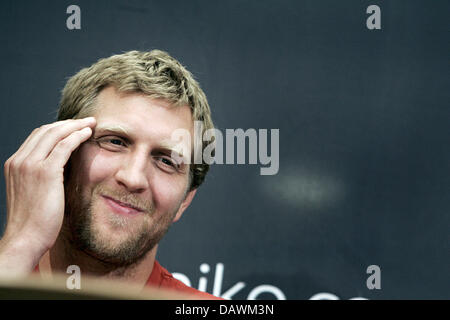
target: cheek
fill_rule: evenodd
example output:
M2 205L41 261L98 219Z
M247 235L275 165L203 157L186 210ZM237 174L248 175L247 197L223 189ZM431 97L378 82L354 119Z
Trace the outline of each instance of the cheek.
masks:
M173 211L178 208L182 201L184 200L185 192L187 185L187 178L186 180L182 177L173 175L173 176L166 175L163 173L159 174L156 174L152 182L152 192L155 205L159 206L162 211Z
M90 186L95 185L103 181L112 175L114 171L113 165L115 162L111 157L107 157L106 154L99 149L90 145L86 145L80 148L80 152L77 158L79 164L78 164L76 173L80 182L82 186Z

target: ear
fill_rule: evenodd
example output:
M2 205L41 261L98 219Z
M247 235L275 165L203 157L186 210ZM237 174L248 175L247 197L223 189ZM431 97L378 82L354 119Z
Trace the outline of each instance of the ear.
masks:
M189 191L186 196L184 200L181 204L173 220L173 222L177 222L181 217L184 211L185 211L192 201L196 193L197 189L192 189L194 190Z

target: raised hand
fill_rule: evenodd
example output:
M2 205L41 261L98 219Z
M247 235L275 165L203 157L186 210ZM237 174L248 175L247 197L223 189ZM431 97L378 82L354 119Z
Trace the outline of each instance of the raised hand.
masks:
M25 274L31 271L45 252L53 246L61 229L64 215L64 168L72 153L78 147L92 135L92 129L96 123L94 118L90 117L84 119L60 121L35 129L17 151L5 162L4 167L7 195L7 223L5 233L0 242L0 274Z

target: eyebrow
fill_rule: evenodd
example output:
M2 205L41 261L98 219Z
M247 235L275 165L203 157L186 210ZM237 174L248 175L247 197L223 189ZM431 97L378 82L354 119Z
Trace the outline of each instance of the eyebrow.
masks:
M104 125L98 125L95 127L95 131L108 131L116 133L125 135L130 136L130 130L120 125L116 124L106 124Z

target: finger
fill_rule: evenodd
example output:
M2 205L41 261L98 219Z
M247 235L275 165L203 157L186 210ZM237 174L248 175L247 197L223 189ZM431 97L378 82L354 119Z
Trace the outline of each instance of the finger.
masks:
M68 119L66 120L58 121L50 124L44 125L38 128L34 129L32 133L29 135L25 141L20 147L4 164L4 171L6 187L8 193L10 181L11 179L10 175L12 166L20 167L24 160L34 148L36 144L41 138L44 133L49 129L59 126L64 125L71 122L80 122L81 120Z
M10 198L9 189L10 184L9 181L9 165L10 159L8 159L4 164L4 176L5 178L6 194L7 208L9 208L9 196Z
M33 140L35 141L35 145L33 149L26 157L27 161L33 162L38 161L44 160L50 153L57 144L62 140L74 132L82 129L86 127L94 127L95 123L95 118L88 118L78 121L73 121L69 122L59 125L50 127L44 132L41 135L37 135ZM30 146L32 143L30 140Z
M39 142L44 134L49 130L61 126L66 125L70 123L79 123L93 121L89 118L85 118L83 119L70 119L59 121L41 126L41 127L34 129L32 133L28 137L15 154L10 158L16 158L18 162L28 157L29 155Z
M35 146L35 142L39 140L40 138L46 131L47 130L56 126L62 125L69 122L74 121L73 119L66 119L68 120L63 120L40 126L39 128L35 128L22 144L16 152L12 157L20 153L24 153L25 156L29 154L34 147Z
M92 134L92 130L90 127L86 127L78 131L75 131L65 138L57 143L45 161L53 167L56 168L63 168L68 161L73 151L77 148L84 142L89 139Z

